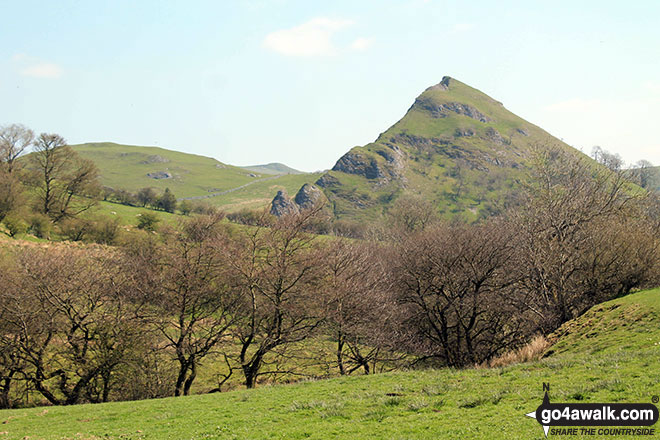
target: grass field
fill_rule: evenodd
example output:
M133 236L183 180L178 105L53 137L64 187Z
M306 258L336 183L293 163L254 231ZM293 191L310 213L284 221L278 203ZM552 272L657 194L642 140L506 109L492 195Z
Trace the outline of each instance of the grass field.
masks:
M203 199L208 203L220 207L229 212L247 208L261 208L268 205L278 190L285 190L293 196L303 184L314 182L321 173L302 174L281 164L270 164L259 173L259 167L253 170L224 164L212 158L155 147L132 146L109 143L89 143L71 146L81 155L95 162L99 169L101 184L117 189L123 189L134 192L145 187L155 187L159 192L169 187L178 198L201 197L231 191L225 194ZM164 179L153 179L147 175L160 172L169 173L171 177Z
M409 371L368 376L361 376L235 391L225 393L146 401L0 411L0 439L343 439L544 439L541 427L523 414L534 410L542 402L542 382L551 383L550 399L555 402L650 402L652 396L660 394L660 289L638 293L597 306L578 319L567 324L557 332L558 342L549 349L547 358L535 362L491 369Z

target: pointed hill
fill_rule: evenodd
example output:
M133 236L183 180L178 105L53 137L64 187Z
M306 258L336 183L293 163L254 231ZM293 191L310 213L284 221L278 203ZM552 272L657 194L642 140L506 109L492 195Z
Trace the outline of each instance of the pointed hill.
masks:
M425 90L414 102L403 118L379 136L372 144L353 148L339 159L333 168L322 176L315 184L325 192L337 218L369 219L381 215L396 198L405 193L417 194L432 202L445 217L461 216L469 221L497 210L502 201L514 193L524 173L533 147L556 146L578 152L541 129L510 112L501 103L476 89L450 77L444 77L440 83Z

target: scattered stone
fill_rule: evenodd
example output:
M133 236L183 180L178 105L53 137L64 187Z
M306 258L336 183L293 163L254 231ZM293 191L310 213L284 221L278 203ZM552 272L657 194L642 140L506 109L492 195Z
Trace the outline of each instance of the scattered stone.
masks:
M475 135L476 134L474 130L470 128L466 128L460 129L462 128L457 128L455 131L455 137L470 137Z
M150 155L144 160L140 162L140 164L144 164L163 163L168 163L171 161L170 160L159 155Z
M173 177L172 174L166 171L161 171L159 172L147 173L147 176L153 179L158 179L156 180L165 179L169 179Z

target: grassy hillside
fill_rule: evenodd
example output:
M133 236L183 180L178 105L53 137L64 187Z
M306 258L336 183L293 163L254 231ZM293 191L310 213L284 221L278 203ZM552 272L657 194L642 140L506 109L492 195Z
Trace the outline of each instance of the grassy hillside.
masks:
M523 414L534 410L541 403L543 381L551 384L551 401L612 402L649 402L652 396L660 394L657 372L660 368L660 289L638 293L597 306L578 319L568 323L556 333L557 342L541 361L492 369L411 371L260 388L217 394L147 401L0 411L0 438L95 439L373 439L544 439L541 427Z
M268 205L278 190L284 189L294 193L304 183L315 180L320 176L315 174L285 174L261 173L225 164L211 158L154 147L129 146L110 143L90 143L72 146L83 157L93 160L100 170L102 184L117 189L123 189L134 192L143 187L153 187L162 190L169 187L178 198L202 198L212 204L224 207L230 211L246 207L254 208ZM157 176L166 178L153 178L148 175Z
M445 217L461 216L469 220L493 211L501 201L518 188L533 148L554 145L578 153L543 130L508 111L502 104L483 93L452 78L445 77L442 82L429 88L418 97L403 118L366 146L353 148L340 159L330 172L323 176L318 182L334 205L337 217L377 217L401 194L406 192L418 194L431 201Z

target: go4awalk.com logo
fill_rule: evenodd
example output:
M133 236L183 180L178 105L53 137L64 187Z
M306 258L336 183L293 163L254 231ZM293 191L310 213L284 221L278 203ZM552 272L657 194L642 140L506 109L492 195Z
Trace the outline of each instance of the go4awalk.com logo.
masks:
M651 436L655 435L657 428L650 428L658 421L659 413L658 409L653 403L551 403L548 396L549 384L543 383L544 400L536 410L525 415L535 419L543 428L545 435L583 435L616 436L628 435ZM655 396L651 399L655 404L659 397Z

